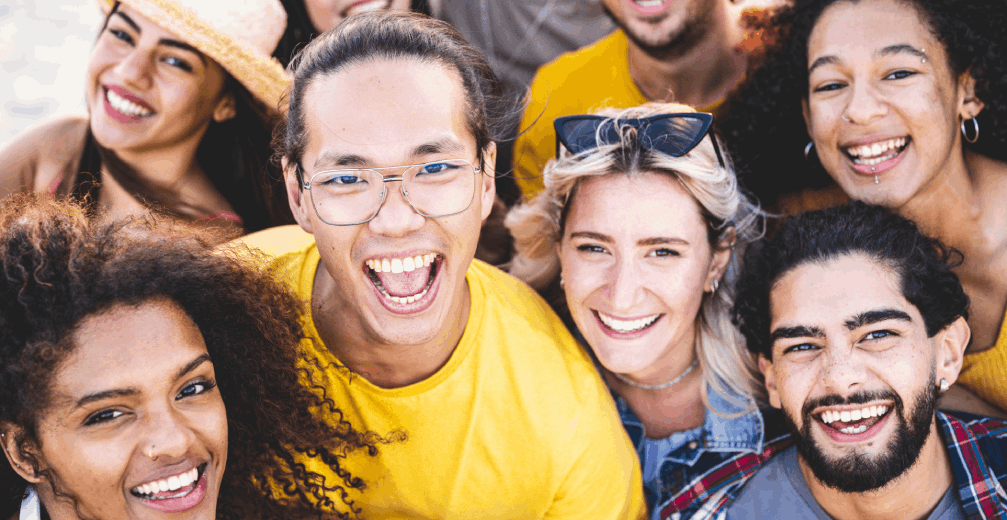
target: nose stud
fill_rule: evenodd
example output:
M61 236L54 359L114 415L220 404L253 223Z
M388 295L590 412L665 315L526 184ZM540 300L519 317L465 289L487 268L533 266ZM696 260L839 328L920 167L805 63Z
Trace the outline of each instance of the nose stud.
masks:
M844 121L848 122L852 122L851 119L848 118L844 112L841 116Z

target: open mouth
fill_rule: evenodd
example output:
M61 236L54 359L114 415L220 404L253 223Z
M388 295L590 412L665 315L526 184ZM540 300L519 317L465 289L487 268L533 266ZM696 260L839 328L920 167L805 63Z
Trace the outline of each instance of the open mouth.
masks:
M827 427L848 435L856 435L864 432L881 421L891 411L892 407L887 405L875 405L853 410L827 410L817 415L818 419Z
M651 8L660 7L664 5L669 0L630 0L635 4L645 8Z
M346 17L366 12L388 9L391 5L391 0L366 0L364 1L356 2L341 13L342 17Z
M424 303L439 273L444 259L437 253L426 254L396 258L382 258L370 259L365 262L366 272L371 282L387 303L395 304L401 306L412 306Z
M640 332L653 326L664 314L656 314L635 319L629 320L622 319L611 316L596 310L592 310L603 326L612 331L619 334L630 334Z
M142 118L152 116L155 112L151 108L143 106L126 98L107 87L103 87L106 102L116 111L123 115L132 118Z
M131 489L129 493L141 499L154 501L176 499L186 497L196 489L205 471L207 464L206 463L180 474L142 484Z
M864 166L874 166L886 161L893 159L903 152L911 142L911 138L908 136L862 145L847 147L843 150L846 155L855 165Z

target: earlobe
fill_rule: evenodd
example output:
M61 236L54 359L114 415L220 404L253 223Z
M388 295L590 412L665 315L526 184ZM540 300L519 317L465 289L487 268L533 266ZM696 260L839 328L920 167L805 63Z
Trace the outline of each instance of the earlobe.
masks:
M972 77L971 73L967 71L962 76L959 81L959 93L961 101L960 106L960 116L962 120L967 120L977 116L981 113L985 106L984 102L975 96L976 79Z
M968 323L963 317L959 317L936 335L936 376L937 382L945 378L951 385L957 380L963 365L963 357L971 336L971 332Z
M768 360L764 355L760 354L758 360L758 366L764 377L770 405L778 409L782 409L782 403L779 396L775 382L775 374L773 370L773 365L772 361Z
M229 92L222 97L215 108L213 114L213 120L219 123L232 119L236 116L236 103L234 94Z
M713 252L713 256L708 273L705 287L709 288L713 284L715 280L719 282L727 268L729 262L734 251L736 238L736 233L734 227L729 227L722 233L722 237Z
M496 144L492 142L486 148L483 153L483 170L480 176L483 183L483 189L481 195L481 218L484 223L492 211L495 200L495 174Z
M284 183L288 198L288 202L292 214L299 225L305 232L313 234L313 228L310 220L307 215L307 211L311 210L310 203L301 183L297 178L296 166L290 163L286 157L281 158L281 164L284 174Z
M33 484L37 484L42 480L35 474L32 464L22 454L18 446L17 440L21 433L20 429L14 427L9 424L0 424L0 445L11 468L23 479Z

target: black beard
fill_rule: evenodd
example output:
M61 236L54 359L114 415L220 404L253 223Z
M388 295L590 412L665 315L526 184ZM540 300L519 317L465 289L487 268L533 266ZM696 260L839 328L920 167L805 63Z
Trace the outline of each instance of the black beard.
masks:
M911 416L907 420L902 400L894 391L867 392L855 394L845 399L834 395L806 402L802 410L803 426L799 430L790 414L785 410L784 416L794 434L796 448L817 479L828 487L847 493L861 493L882 488L905 472L915 464L929 435L935 415L937 396L935 384L935 374L931 373L929 383L916 397ZM854 453L835 460L823 453L812 437L811 426L814 420L810 412L818 407L851 404L864 404L880 400L892 400L895 406L890 412L898 422L895 426L895 433L886 450L876 457L870 457L861 453Z
M657 43L645 41L629 29L626 23L615 16L603 2L602 7L608 16L639 49L652 58L659 61L671 61L685 55L704 39L711 23L712 8L708 8L699 13L688 13L688 17L678 32L669 34L665 36L666 41ZM662 21L667 17L662 17L654 23Z

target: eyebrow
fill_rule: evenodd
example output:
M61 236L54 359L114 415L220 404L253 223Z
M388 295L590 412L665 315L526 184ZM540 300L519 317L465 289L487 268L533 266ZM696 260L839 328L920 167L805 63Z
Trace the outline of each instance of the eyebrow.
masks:
M770 344L774 343L779 339L787 339L809 337L824 339L826 336L823 330L817 327L795 326L793 327L780 327L774 330L770 335Z
M891 308L867 311L846 320L844 325L851 331L863 326L889 320L895 320L912 323L912 319L907 313L897 309Z
M879 58L904 53L923 59L928 58L927 54L919 49L907 43L900 43L887 46L874 52L872 57ZM818 58L809 66L808 71L809 76L817 67L827 65L837 65L840 61L838 57L834 55L826 55Z
M354 167L366 167L375 163L368 158L359 154L343 153L331 150L322 153L317 157L314 166L316 170L320 168L341 167L347 166ZM417 146L410 151L408 156L414 159L429 155L464 151L464 147L456 140L449 138L444 138L425 143Z
M77 400L75 407L80 408L94 402L112 398L127 397L138 395L142 392L136 388L123 388L121 389L113 389L94 393L86 395ZM208 353L204 353L188 363L177 372L174 378L175 380L180 379L203 364L210 361L210 357Z
M679 238L667 237L651 237L638 240L637 243L638 246L649 246L669 244L685 245L686 246L690 245L688 241ZM584 238L611 243L616 241L612 237L599 233L586 231L571 233L570 238Z
M206 59L202 52L190 45L181 41L163 38L158 41L158 45L173 47L187 51L196 54L205 66L207 63ZM138 33L142 34L142 30L138 24L130 17L120 11L116 11L114 14L120 17Z

